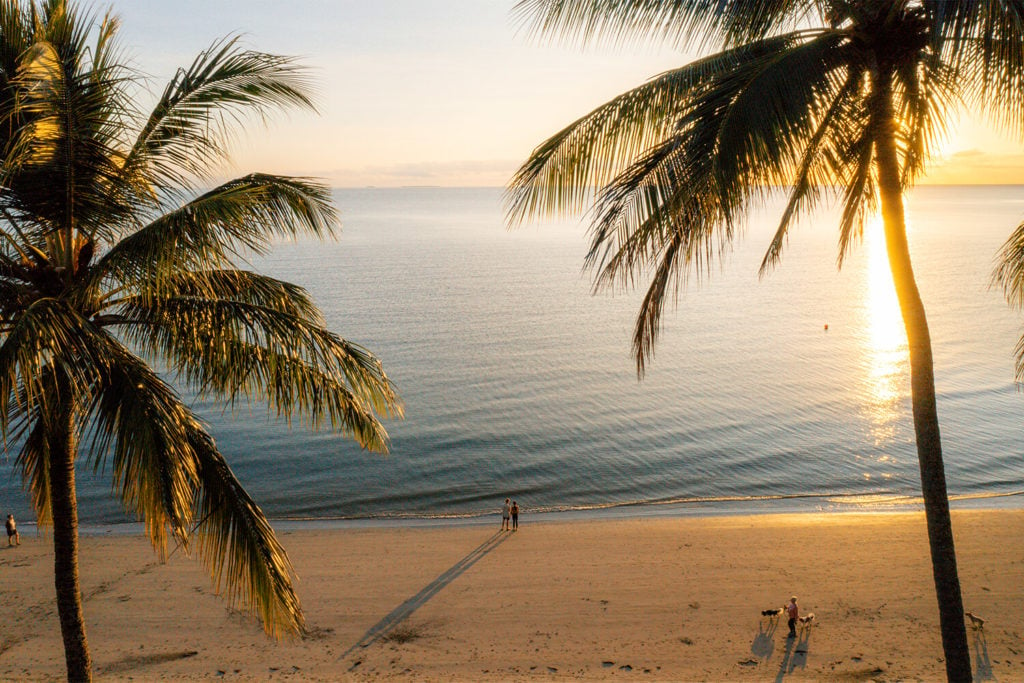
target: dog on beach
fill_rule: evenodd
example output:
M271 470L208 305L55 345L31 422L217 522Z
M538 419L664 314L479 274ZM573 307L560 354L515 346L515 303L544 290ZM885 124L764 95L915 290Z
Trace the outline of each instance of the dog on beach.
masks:
M801 627L808 628L813 625L815 617L814 613L810 613L806 615L799 617L798 620L801 626Z
M761 611L762 617L777 617L784 611L783 608L776 608L774 609L766 609Z
M985 620L979 616L969 611L964 614L971 620L972 630L979 630L984 631L984 626Z

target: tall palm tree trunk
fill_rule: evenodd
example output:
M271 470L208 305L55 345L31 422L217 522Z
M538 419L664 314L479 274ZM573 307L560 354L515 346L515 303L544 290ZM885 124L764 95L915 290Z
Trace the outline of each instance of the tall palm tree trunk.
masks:
M76 449L71 398L64 382L57 421L49 447L50 455L49 478L54 549L54 572L59 618L64 645L68 680L74 682L91 681L92 665L86 637L78 569L78 523L74 465Z
M972 675L947 493L936 404L933 359L929 331L924 308L913 273L907 239L900 171L895 138L896 125L893 112L891 81L882 74L876 81L878 91L872 121L875 131L875 158L888 258L908 340L913 414L923 495L948 681L971 681Z

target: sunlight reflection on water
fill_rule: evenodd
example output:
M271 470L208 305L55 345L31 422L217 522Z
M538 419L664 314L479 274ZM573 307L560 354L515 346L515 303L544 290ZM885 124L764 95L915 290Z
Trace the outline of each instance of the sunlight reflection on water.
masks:
M865 246L868 254L865 291L868 333L865 337L865 356L867 368L865 398L863 409L868 415L872 425L871 434L878 446L894 438L900 413L900 404L907 396L907 373L908 369L907 344L887 257L883 230L880 218L876 218L865 229Z

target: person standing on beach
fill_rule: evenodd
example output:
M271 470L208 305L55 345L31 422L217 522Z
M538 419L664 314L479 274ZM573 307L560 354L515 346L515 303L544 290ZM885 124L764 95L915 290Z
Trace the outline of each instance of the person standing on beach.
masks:
M20 535L16 527L16 523L13 514L8 514L6 522L6 528L8 539L8 546L16 545L20 545Z
M788 625L789 629L788 638L794 638L796 635L796 631L795 627L798 619L799 613L797 602L797 597L793 596L786 608L788 619Z
M502 525L501 530L509 530L509 524L511 513L510 499L506 497L502 510Z
M519 507L516 500L512 500L511 511L512 530L515 531L518 529L518 525Z

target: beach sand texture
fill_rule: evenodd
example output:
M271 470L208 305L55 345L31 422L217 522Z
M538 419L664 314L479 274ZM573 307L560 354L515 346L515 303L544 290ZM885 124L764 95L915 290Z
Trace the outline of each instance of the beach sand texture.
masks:
M286 531L281 537L299 573L298 589L310 631L303 639L278 643L266 639L253 619L226 608L197 562L178 553L161 565L142 537L105 535L83 537L81 568L88 633L99 680L209 679L218 680L566 680L941 680L944 675L923 513L607 519L547 522L524 513L519 532L498 532L499 517L490 525ZM1024 681L1024 511L960 511L953 516L965 607L987 619L983 631L968 631L977 680ZM4 598L0 603L0 678L42 680L63 677L63 657L53 596L51 539L24 533L21 546L0 551ZM796 594L802 611L816 614L814 626L787 642L785 618L773 624L760 610L779 606Z

